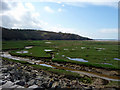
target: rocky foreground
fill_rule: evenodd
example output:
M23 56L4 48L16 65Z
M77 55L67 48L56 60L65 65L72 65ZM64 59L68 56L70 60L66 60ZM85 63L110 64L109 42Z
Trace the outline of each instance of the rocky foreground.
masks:
M77 80L71 80L65 77L63 76L65 75L59 75L51 73L41 70L36 69L31 66L27 66L22 64L9 61L5 60L1 60L2 64L0 67L1 67L0 71L3 71L0 74L0 88L9 88L9 90L15 88L13 89L22 88L26 88L31 90L33 89L46 88L44 89L57 88L78 88L82 90L118 90L118 88L110 87L104 87L103 83L101 83L102 82L104 82L104 85L106 81L100 79L96 79L96 81L94 83L95 84L83 84L85 83L80 82L76 79ZM99 81L99 85L96 85L95 83ZM100 86L100 82L101 84Z

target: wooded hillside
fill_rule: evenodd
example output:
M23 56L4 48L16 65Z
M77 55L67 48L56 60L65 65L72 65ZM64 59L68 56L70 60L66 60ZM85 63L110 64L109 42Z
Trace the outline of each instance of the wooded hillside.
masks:
M25 29L13 29L3 28L3 26L0 30L2 30L2 40L92 40L92 39L85 37L80 36L75 34L65 33L58 32L60 33L47 31L39 30Z

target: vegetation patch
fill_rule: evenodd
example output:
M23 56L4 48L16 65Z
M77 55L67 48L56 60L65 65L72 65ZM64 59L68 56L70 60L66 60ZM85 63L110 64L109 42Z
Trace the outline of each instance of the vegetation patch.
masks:
M51 61L55 62L68 63L73 63L81 65L97 67L99 67L107 69L120 69L119 65L118 65L120 62L119 60L114 60L114 58L116 58L120 59L119 54L119 50L120 44L119 46L118 42L106 41L107 42L101 41L88 41L66 40L50 41L52 40L42 40L38 41L3 41L3 50L6 49L14 49L18 48L21 49L26 46L33 46L32 48L28 49L28 53L22 53L24 54L16 53L16 52L21 50L10 51L10 54L19 56L35 58L35 59L39 59L48 60L48 61L52 58L54 59ZM70 60L66 57L75 58L80 58L85 60L89 62L82 62ZM48 50L54 50L52 51L46 52L45 49ZM106 63L113 64L111 65L107 65ZM51 42L50 44L46 43L44 42ZM22 50L26 50L25 48ZM52 56L53 54L53 57Z

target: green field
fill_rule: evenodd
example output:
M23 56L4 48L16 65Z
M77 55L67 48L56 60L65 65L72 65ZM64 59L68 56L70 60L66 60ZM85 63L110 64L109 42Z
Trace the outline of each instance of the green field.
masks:
M114 58L116 58L120 59L119 54L119 47L118 42L110 41L80 41L64 40L52 41L43 40L39 41L3 41L2 44L3 47L1 48L4 50L10 50L14 49L15 50L9 52L13 55L26 56L37 57L39 58L44 57L51 57L50 53L54 53L55 57L51 60L54 62L68 62L82 64L92 66L98 67L102 67L116 69L120 69L119 65L118 67L119 60L114 60ZM66 57L75 58L80 58L85 60L89 62L82 62L70 60ZM15 53L18 51L22 51L20 50L28 51L28 53ZM33 48L27 49L23 48L26 46L33 46ZM50 50L52 50L52 52L50 51L46 52L45 49ZM47 42L52 42L50 43L45 43ZM104 64L105 63L107 64ZM108 65L109 64L111 65Z

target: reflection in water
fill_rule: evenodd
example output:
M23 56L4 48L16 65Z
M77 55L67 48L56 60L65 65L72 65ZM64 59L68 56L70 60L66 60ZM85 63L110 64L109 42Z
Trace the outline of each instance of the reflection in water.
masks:
M33 47L34 46L29 46L25 47L25 49L29 49Z
M28 51L18 51L15 53L28 53Z
M41 60L36 61L38 60L32 59L32 60L28 58L24 58L13 56L12 56L7 52L2 52L5 53L0 55L2 57L3 57L16 60L28 61L29 63L33 64L37 63L35 64L40 65L48 67L61 69L65 69L67 71L75 72L76 73L90 76L95 77L96 77L108 80L115 81L120 81L118 78L119 77L105 75L91 72L78 70L67 68L59 66L52 65L46 64L45 63L40 61ZM42 64L40 64L40 63L41 63Z
M54 50L47 49L43 50L47 52L48 51L52 51Z
M87 47L81 47L81 49L85 49Z
M113 64L107 63L100 63L103 64L111 65Z
M85 60L80 58L75 58L65 57L68 58L70 60L78 61L83 62L89 62Z
M48 44L52 42L46 42L44 43L48 43Z
M67 50L69 49L65 49L63 50Z
M114 58L114 60L120 60L119 58Z
M48 67L52 67L53 68L51 65L43 64L38 64L40 65Z

